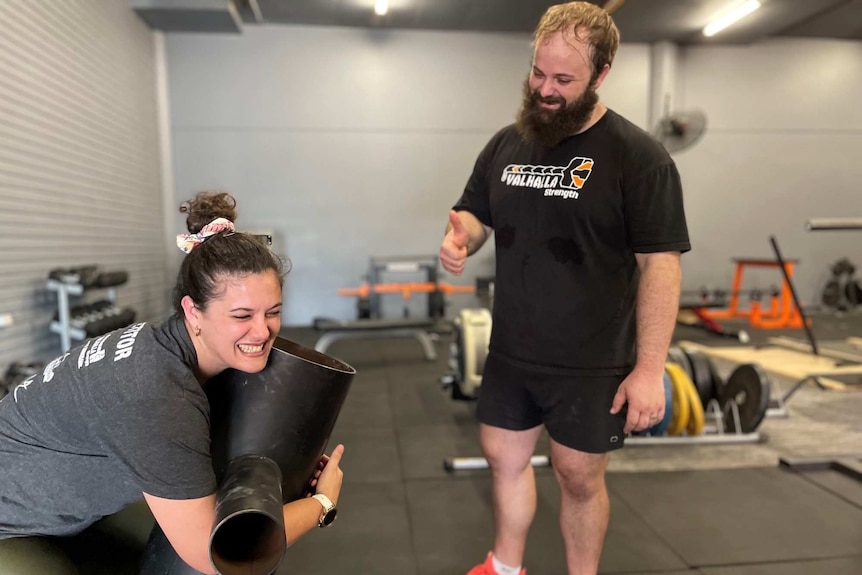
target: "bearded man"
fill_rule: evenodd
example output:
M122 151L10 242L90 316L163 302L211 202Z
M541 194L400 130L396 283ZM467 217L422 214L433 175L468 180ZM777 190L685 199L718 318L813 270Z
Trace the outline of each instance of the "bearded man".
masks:
M597 92L608 75L619 43L619 32L608 12L589 2L572 2L549 7L535 30L532 61L516 123L499 130L480 153L464 191L452 210L440 251L441 265L452 274L461 274L467 261L495 231L496 269L492 333L477 405L481 447L492 472L495 526L493 549L468 575L516 575L526 573L522 566L528 530L536 511L536 485L530 459L543 430L549 435L552 467L561 491L560 523L569 575L596 574L610 514L605 474L610 452L624 446L626 434L653 426L664 417L664 366L678 310L681 279L680 254L690 250L678 170L666 150L651 136L600 102Z

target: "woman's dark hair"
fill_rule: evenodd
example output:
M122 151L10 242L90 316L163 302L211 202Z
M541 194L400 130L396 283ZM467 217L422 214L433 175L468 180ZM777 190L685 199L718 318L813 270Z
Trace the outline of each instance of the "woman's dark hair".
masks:
M268 270L274 271L282 287L288 266L254 235L225 231L209 237L191 250L182 261L174 291L173 300L174 309L179 317L184 317L181 301L188 294L198 307L204 311L210 301L220 295L220 278L262 273ZM199 193L192 199L182 203L178 211L188 214L186 222L189 233L198 233L206 225L218 218L225 218L233 222L237 216L235 199L226 192L205 191Z

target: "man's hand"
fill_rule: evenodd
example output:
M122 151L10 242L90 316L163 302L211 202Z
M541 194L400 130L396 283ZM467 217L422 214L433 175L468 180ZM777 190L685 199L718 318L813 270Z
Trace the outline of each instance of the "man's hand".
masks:
M615 414L620 412L624 404L628 403L628 407L624 432L641 431L655 425L663 419L665 411L665 404L663 374L658 377L642 375L634 371L622 381L612 403L611 413Z
M461 220L456 211L450 209L449 216L451 228L447 233L441 245L440 252L440 259L442 267L447 271L455 275L459 275L463 272L468 254L468 245L470 237L468 232Z

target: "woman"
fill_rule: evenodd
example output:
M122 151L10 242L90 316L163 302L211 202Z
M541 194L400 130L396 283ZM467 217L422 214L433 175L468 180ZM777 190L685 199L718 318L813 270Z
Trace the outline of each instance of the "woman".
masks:
M0 559L24 555L31 548L41 551L46 542L38 536L69 536L80 532L96 521L143 497L177 554L191 567L208 575L215 572L209 561L209 537L215 514L216 482L210 457L209 406L202 385L228 367L255 374L263 369L281 325L283 262L254 236L234 232L235 200L227 193L202 192L179 208L186 215L189 234L178 236L178 245L186 252L174 291L174 314L161 326L139 323L90 340L49 363L43 371L19 384L0 403ZM317 499L307 498L284 505L285 535L289 544L318 524L322 505ZM321 464L322 471L312 480L311 490L336 503L343 479L339 465L344 449L340 444Z

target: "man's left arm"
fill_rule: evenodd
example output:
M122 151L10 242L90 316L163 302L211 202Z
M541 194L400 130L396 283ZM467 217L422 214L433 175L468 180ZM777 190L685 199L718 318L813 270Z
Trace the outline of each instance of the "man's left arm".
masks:
M628 403L627 419L624 429L625 433L646 429L661 420L664 415L664 391L663 380L665 363L679 308L681 277L680 252L635 253L640 273L636 312L637 346L637 356L635 368L624 381L614 399L613 412L619 411L624 403Z
M635 253L641 276L639 283L636 314L637 336L637 357L635 371L642 372L648 376L662 378L668 350L672 337L679 309L681 279L680 252Z

